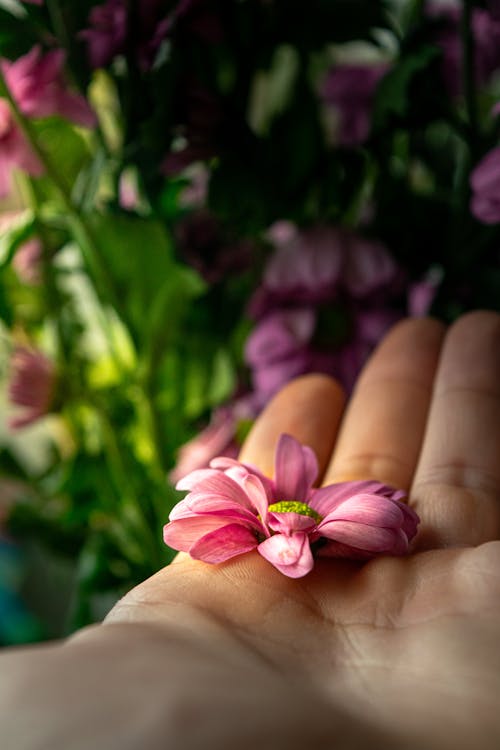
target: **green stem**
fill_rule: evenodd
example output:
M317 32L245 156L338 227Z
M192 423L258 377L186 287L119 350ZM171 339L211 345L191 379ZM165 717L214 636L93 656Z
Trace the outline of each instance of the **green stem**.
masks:
M105 265L101 259L98 245L92 229L74 205L70 197L69 188L38 141L35 131L31 123L21 112L9 89L1 70L0 71L0 93L9 103L16 122L43 166L66 212L68 225L75 240L80 247L86 264L94 278L99 295L105 299L107 297L119 312L121 307Z

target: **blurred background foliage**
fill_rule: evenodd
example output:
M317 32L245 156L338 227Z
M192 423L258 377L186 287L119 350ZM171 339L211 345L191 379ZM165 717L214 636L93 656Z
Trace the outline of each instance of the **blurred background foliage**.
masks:
M162 543L162 527L179 496L173 485L183 472L205 465L215 454L235 455L253 420L276 390L293 376L313 369L331 373L349 390L362 363L389 325L405 315L435 314L447 322L474 306L500 309L500 160L498 156L500 81L500 14L498 3L407 0L115 0L93 3L86 0L4 0L0 5L0 517L0 641L7 644L58 636L100 618L120 594L170 561L174 553Z

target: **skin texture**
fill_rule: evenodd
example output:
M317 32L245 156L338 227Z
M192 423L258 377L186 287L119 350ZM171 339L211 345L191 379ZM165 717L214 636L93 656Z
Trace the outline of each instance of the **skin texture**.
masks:
M500 740L500 352L500 315L478 311L462 318L448 330L434 320L406 320L391 331L372 356L346 409L340 387L326 376L309 375L291 383L275 397L246 440L240 457L269 473L277 438L286 431L316 450L325 482L373 478L405 489L422 522L413 553L405 558L382 557L365 564L320 559L312 573L299 581L285 578L255 552L214 567L183 556L123 597L103 624L84 630L63 645L13 651L0 657L0 722L7 750L39 748L221 748L437 748L497 748Z

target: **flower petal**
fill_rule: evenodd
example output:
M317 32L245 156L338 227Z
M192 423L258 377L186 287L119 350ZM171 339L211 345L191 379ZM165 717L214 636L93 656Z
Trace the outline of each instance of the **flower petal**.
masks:
M163 537L165 544L177 550L182 551L189 552L190 548L202 537L211 532L228 525L227 519L223 517L219 518L214 516L205 515L207 516L192 516L172 521L165 525L163 529Z
M250 499L258 514L264 523L266 523L268 513L269 497L265 487L258 476L250 474L245 478L243 486L245 491Z
M344 501L338 505L327 515L319 526L321 532L322 525L334 520L344 520L376 526L388 528L400 528L404 520L404 515L398 504L385 497L371 494L364 493L355 495Z
M290 435L281 434L276 451L275 468L276 497L278 501L285 500L293 500L301 502L306 502L309 491L317 475L318 469L316 458L310 448L302 445Z
M334 521L322 525L321 536L361 549L377 553L402 554L408 548L408 541L404 532L399 529L391 529L348 521Z
M240 484L226 474L216 470L207 469L209 470L199 470L193 473L197 474L204 472L205 476L194 485L193 489L196 494L204 494L218 496L222 499L231 500L248 509L252 510L252 505L248 497ZM181 483L185 486L185 480L190 478L190 474L185 479L178 483L178 487Z
M313 489L308 500L308 504L312 508L324 518L331 512L341 503L353 496L366 493L367 494L383 496L398 500L405 496L404 492L374 480L362 480L360 481L349 481L330 485L317 489Z
M267 535L264 527L258 518L255 511L249 510L233 500L224 498L218 495L212 495L205 493L191 493L178 504L183 506L181 512L176 512L177 505L170 514L170 520L175 520L180 517L199 515L209 515L222 516L226 518L228 522L232 520L254 527L259 533L263 533Z
M273 530L289 536L292 532L303 531L312 532L316 527L316 522L313 518L294 512L286 511L288 512L270 512L267 521L269 527Z
M223 562L237 555L243 554L256 548L258 544L256 537L250 530L238 524L229 524L207 534L200 539L190 548L189 553L192 558L201 560L205 562L215 564Z
M176 483L175 488L180 491L188 490L189 491L193 489L201 482L210 477L219 475L221 473L213 469L199 469L190 472Z
M314 562L306 533L298 533L290 536L281 534L277 534L261 542L258 547L258 552L283 574L292 578L298 578L304 576L312 570Z

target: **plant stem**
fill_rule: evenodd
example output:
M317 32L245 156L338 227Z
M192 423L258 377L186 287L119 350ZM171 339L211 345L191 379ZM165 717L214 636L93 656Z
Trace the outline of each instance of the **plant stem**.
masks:
M98 244L91 227L74 205L70 197L70 191L60 174L38 141L35 131L30 121L23 115L9 89L0 69L0 93L9 103L16 122L43 166L46 173L51 181L66 212L68 225L74 238L81 250L86 264L94 278L99 296L104 299L108 298L118 311L120 310L119 300L109 276L105 265L101 259Z

